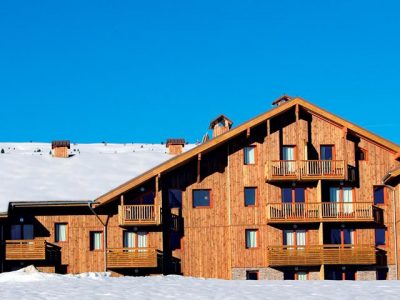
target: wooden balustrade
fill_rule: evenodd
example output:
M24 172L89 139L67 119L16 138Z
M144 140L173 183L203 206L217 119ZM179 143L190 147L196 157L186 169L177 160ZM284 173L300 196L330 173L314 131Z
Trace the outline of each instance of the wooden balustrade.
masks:
M377 251L375 247L371 245L307 245L303 246L272 246L268 247L268 266L316 266L324 264L329 265L366 265L375 264Z
M269 223L278 222L276 223L297 222L311 222L332 221L336 221L373 222L373 221L378 222L378 217L377 208L370 202L322 202L320 203L287 203L267 204L267 218Z
M35 239L31 240L5 240L5 260L44 260L48 259L50 260L54 260L59 257L60 251L60 247L56 245L49 243L42 239Z
M158 206L152 205L121 205L118 207L119 221L119 225L136 225L134 226L143 225L160 225L160 210Z
M107 267L110 268L154 268L158 266L158 251L154 248L120 248L116 249L107 249Z
M272 160L267 163L265 173L267 181L296 180L316 180L321 179L344 180L346 179L346 169L347 167L344 160L302 160L298 161L290 160Z

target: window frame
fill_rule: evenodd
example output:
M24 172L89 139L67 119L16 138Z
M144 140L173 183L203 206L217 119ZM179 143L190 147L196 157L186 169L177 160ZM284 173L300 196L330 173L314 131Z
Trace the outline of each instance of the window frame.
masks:
M386 205L387 201L387 191L385 186L381 185L374 185L372 190L373 196L373 204L377 206L381 206ZM375 188L378 188L376 187L382 188L383 192L383 203L375 203Z
M282 204L285 203L290 203L294 204L297 203L307 203L307 188L303 186L294 186L286 187L288 186L283 186L280 188L281 194L281 199L280 199ZM304 191L304 202L296 202L296 189L303 189ZM283 198L284 194L283 190L286 189L291 189L291 202L285 202L283 201L284 197Z
M244 190L244 206L247 207L254 207L258 206L258 188L254 186L245 186L243 192ZM254 204L246 204L246 189L253 189L254 191Z
M332 157L331 161L335 161L336 159L336 149L335 144L320 144L320 150L319 154L320 160L324 160L322 158L322 147L332 147Z
M244 165L255 165L257 164L257 160L256 145L248 145L243 148L243 161ZM249 148L250 148L254 150L254 162L252 163L247 162L246 159L246 149Z
M298 149L296 145L290 144L283 144L285 145L281 145L280 156L282 161L297 161L298 157ZM284 148L293 148L293 152L294 156L293 160L284 160L283 158Z
M212 189L192 189L192 208L197 209L208 209L213 207L213 196ZM194 195L194 193L197 191L208 191L209 193L209 204L208 206L202 205L199 206L198 204L196 207L194 200L195 200Z
M386 248L388 247L388 232L387 228L383 227L376 227L378 228L374 228L374 237L375 247ZM377 244L377 230L383 230L384 232L383 236L384 240L384 243L382 244Z
M251 250L258 249L260 247L259 234L259 229L251 228L247 228L249 229L245 229L245 247L247 250ZM255 245L254 247L248 246L247 234L248 232L252 232L254 231L255 233Z
M356 154L356 160L358 161L362 161L367 162L368 160L368 150L364 149L365 148L358 147ZM360 153L363 153L364 157L364 159L360 159Z
M90 251L94 252L103 251L104 245L104 238L103 231L94 230L89 232L89 247ZM100 247L99 249L95 249L94 244L94 235L96 234L100 234Z
M55 222L54 225L54 242L57 243L63 243L68 242L69 239L68 238L69 231L68 224L67 222ZM64 225L66 226L65 233L65 239L64 241L60 241L58 238L57 226L59 226L60 225Z

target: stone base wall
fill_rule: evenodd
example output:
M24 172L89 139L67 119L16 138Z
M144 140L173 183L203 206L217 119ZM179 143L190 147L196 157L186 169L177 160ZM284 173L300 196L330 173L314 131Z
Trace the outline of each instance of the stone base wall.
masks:
M396 265L389 265L388 268L387 280L396 280L396 274L397 270L396 269Z
M252 271L256 270L259 271L259 280L283 280L284 276L283 272L280 271L272 268L232 268L232 279L235 280L245 280L246 278L246 271Z
M309 274L309 280L320 280L321 278L320 272L311 272L307 273Z
M357 271L357 276L356 280L376 280L376 270L359 270L361 271Z

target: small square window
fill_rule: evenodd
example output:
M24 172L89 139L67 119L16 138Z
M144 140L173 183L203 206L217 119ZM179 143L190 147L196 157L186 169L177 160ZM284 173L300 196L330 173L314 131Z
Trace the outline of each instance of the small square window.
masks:
M65 223L56 223L55 226L55 242L63 242L67 241L67 224Z
M246 239L246 248L248 249L253 248L257 248L258 246L258 230L252 229L248 229L245 231Z
M375 245L377 246L381 246L386 245L386 232L385 228L376 228L375 231Z
M367 161L367 150L360 148L359 147L356 151L356 160L361 161Z
M246 280L258 280L259 278L259 271L257 270L252 270L250 271L246 271Z
M244 164L247 165L255 164L255 146L244 147Z
M91 233L90 231L90 251L102 250L102 232L96 232L92 231Z
M256 204L256 188L254 187L245 187L244 192L244 198L245 206L255 206Z
M385 191L383 186L375 186L374 189L374 203L375 205L380 204L384 204L385 202L385 197L384 193Z
M193 190L193 206L194 208L199 207L210 207L211 201L211 191L209 190Z

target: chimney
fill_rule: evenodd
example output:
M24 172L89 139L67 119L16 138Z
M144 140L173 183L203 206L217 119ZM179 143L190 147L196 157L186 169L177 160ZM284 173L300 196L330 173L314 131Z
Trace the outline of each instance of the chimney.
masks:
M272 103L273 106L280 106L280 105L285 103L293 99L294 98L290 96L285 94L274 101Z
M55 157L63 158L67 158L69 157L70 141L68 140L59 140L57 141L52 141L52 156Z
M169 154L174 155L178 155L182 153L183 152L183 148L186 142L185 143L185 139L179 138L171 138L166 140L166 146L168 149Z
M213 132L213 137L219 136L220 135L228 131L229 131L232 126L233 122L230 119L223 115L220 115L210 123L209 130L210 128Z

